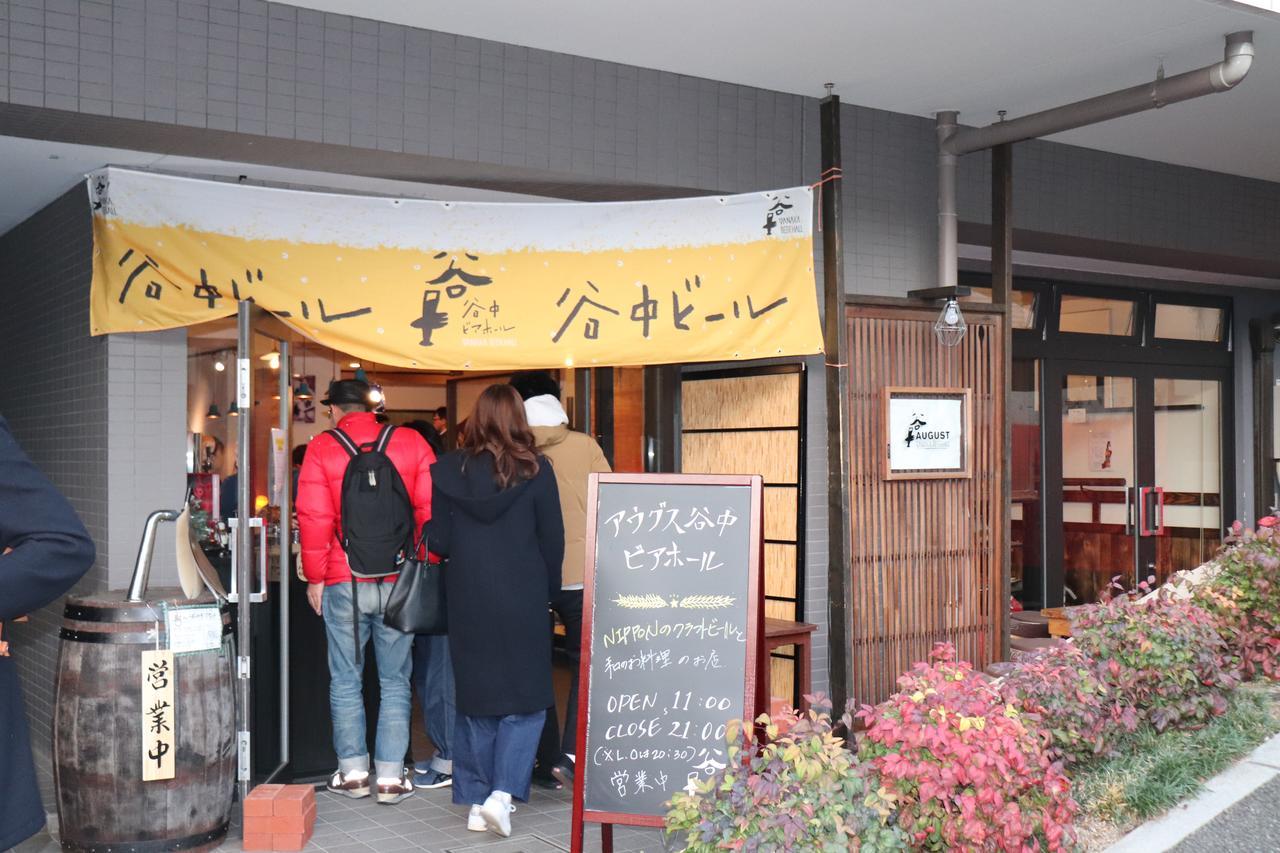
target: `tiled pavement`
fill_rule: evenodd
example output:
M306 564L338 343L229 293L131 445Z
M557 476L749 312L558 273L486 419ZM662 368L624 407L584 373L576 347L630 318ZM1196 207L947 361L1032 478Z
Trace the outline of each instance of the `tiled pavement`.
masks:
M466 830L466 808L452 805L448 788L416 791L412 797L394 806L380 805L371 798L352 800L317 789L318 814L315 835L306 850L318 853L399 853L404 850L434 853L557 853L570 850L571 795L563 791L553 792L535 789L528 804L519 804L512 817L513 835L506 840L490 832L478 833ZM660 853L664 850L658 830L616 827L614 833L614 853ZM61 850L54 838L44 832L15 849L19 853L57 853ZM240 853L239 807L226 842L217 849L218 853ZM587 825L585 851L599 851L599 826Z
M352 800L317 789L318 814L315 835L307 849L331 853L394 853L413 850L429 853L556 853L570 850L571 794L565 791L548 791L535 788L528 804L519 803L512 817L513 835L507 840L489 832L477 833L466 830L466 808L452 805L449 788L433 790L418 790L411 798L392 806L378 804L371 798ZM615 853L662 853L663 846L657 830L616 827L614 834ZM238 821L226 843L217 850L233 853L240 851ZM599 827L588 825L586 851L599 851Z

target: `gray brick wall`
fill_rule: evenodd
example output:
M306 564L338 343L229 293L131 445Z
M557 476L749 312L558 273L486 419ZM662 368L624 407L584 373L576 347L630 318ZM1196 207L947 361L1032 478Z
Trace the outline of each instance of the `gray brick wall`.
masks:
M1039 140L1016 144L1014 151L1014 223L1017 228L1065 235L1258 259L1280 258L1280 184L1167 164ZM844 104L842 108L846 281L849 293L902 296L912 288L936 286L936 146L933 120ZM990 155L984 151L961 158L958 173L958 210L962 221L990 223Z
M6 295L6 310L0 313L0 409L25 451L72 503L98 546L97 562L75 590L81 593L94 593L107 588L109 504L107 476L108 460L107 340L89 338L88 291L91 261L90 218L85 189L79 186L0 238L0 284ZM23 682L34 742L48 747L61 610L60 601L32 615L31 623L14 627L14 654Z
M89 335L89 288L93 255L87 193L81 184L0 238L0 284L7 296L6 311L0 313L0 413L8 419L20 444L75 507L97 545L97 561L73 594L96 594L128 585L145 516L154 508L180 506L185 486L186 331L93 338ZM31 623L15 628L15 655L24 686L33 740L39 752L48 751L62 601L32 615ZM152 576L153 586L176 584L172 525L158 539Z
M0 0L0 101L182 125L615 179L722 190L766 188L784 183L798 172L804 98L639 68L254 0Z

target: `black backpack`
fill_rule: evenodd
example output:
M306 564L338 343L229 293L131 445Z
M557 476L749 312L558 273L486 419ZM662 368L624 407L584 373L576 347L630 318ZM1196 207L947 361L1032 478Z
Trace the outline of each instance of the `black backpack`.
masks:
M357 581L362 578L382 579L397 573L414 547L415 520L413 508L403 480L386 451L395 427L384 425L375 442L358 445L340 429L328 430L350 456L345 470L340 495L340 523L339 540L347 556L352 578L353 621L357 648L357 666L362 659L359 636Z

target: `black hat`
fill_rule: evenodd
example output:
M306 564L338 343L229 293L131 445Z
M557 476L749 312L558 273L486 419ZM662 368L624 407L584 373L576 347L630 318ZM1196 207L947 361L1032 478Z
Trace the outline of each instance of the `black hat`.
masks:
M370 387L366 382L353 379L344 379L330 382L328 392L325 398L321 400L321 404L326 406L335 405L348 405L359 404L368 409L370 405L369 397Z

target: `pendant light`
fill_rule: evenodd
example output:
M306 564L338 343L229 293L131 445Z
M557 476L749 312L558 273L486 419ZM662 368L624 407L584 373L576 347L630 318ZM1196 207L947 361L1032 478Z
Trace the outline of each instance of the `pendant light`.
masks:
M953 347L958 345L965 336L967 331L967 325L962 314L956 298L952 297L948 299L934 325L934 332L939 342L946 347Z
M369 384L369 378L367 373L363 367L359 367L355 370L354 379Z
M216 403L211 403L207 413L207 419L212 420L220 418L220 414L219 409Z
M239 417L239 409L236 401L234 399L230 404L226 413L228 417Z
M294 398L301 400L308 400L313 398L313 391L306 380L305 365L305 344L301 344L302 354L302 369L300 381L294 390Z

